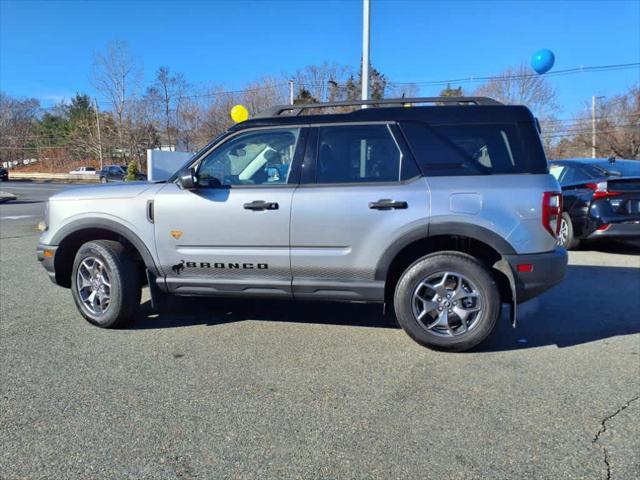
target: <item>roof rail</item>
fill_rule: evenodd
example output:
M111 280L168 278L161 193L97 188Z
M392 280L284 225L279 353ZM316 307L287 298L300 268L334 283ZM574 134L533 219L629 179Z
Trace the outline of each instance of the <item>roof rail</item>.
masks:
M286 112L292 112L288 115L297 116L301 114L303 110L310 109L316 109L349 106L367 105L382 106L395 106L399 107L409 105L426 103L437 104L466 105L502 105L502 103L489 97L417 97L413 98L400 98L390 99L342 101L310 104L278 105L261 112L253 118L275 117L279 116Z

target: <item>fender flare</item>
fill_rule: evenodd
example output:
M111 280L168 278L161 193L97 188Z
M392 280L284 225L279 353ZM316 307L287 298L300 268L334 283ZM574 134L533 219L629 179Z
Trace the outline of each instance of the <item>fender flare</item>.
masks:
M435 222L428 225L428 234L424 225L419 226L402 235L393 242L383 254L376 267L375 276L376 280L386 280L387 274L391 264L399 252L412 243L419 240L423 240L442 235L459 235L480 241L492 247L497 253L501 255L502 259L494 264L493 268L499 271L507 277L511 293L511 298L506 300L510 307L510 318L512 326L516 326L516 289L514 275L508 264L504 259L504 255L513 255L517 253L506 240L494 232L484 227L468 223L454 222Z
M419 225L397 238L387 249L381 257L376 266L375 275L376 280L385 280L389 269L392 262L399 252L410 244L416 241L442 235L456 235L463 236L480 241L490 246L501 255L512 255L517 253L510 244L496 233L484 227L472 224L459 222L434 222L429 224L427 229L425 225Z
M130 229L115 221L102 218L94 218L92 219L81 219L73 221L59 229L54 235L51 240L51 245L59 245L70 235L79 231L95 228L112 231L114 233L124 238L132 244L139 253L147 269L156 277L160 276L159 270L151 253L144 242L139 237L139 236Z

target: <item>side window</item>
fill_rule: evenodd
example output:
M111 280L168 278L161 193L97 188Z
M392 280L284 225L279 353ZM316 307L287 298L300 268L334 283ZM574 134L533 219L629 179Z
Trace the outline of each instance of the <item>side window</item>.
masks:
M201 161L197 170L199 181L204 182L214 178L218 180L224 185L264 185L287 184L294 155L300 132L299 127L291 129L275 129L254 131L241 134L221 145L211 152Z
M546 160L543 155L534 159L523 149L518 124L473 124L451 125L430 125L420 122L405 122L400 125L420 166L427 175L472 175L530 173L545 173L547 168Z
M319 127L318 148L316 167L316 183L333 183L384 182L399 181L401 154L387 126L383 125L345 125L345 126Z

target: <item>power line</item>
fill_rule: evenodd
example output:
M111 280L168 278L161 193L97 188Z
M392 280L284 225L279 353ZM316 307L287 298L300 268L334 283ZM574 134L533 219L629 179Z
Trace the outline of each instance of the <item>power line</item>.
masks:
M486 76L471 76L454 79L425 81L403 82L390 82L387 84L396 85L418 85L422 86L433 85L441 85L473 82L482 81L506 81L516 79L522 79L540 77L536 72L531 74ZM630 63L592 66L588 67L576 67L568 69L554 71L544 74L544 77L553 77L584 73L607 71L624 70L640 68L640 62Z

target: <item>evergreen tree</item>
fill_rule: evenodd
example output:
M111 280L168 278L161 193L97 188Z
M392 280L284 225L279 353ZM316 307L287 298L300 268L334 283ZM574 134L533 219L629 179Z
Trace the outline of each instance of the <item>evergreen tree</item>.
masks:
M312 95L310 91L303 87L300 88L296 97L294 100L294 104L301 104L318 103L318 100Z
M463 96L463 92L462 87L452 88L450 84L447 84L447 87L440 92L439 96L444 97L458 97Z

